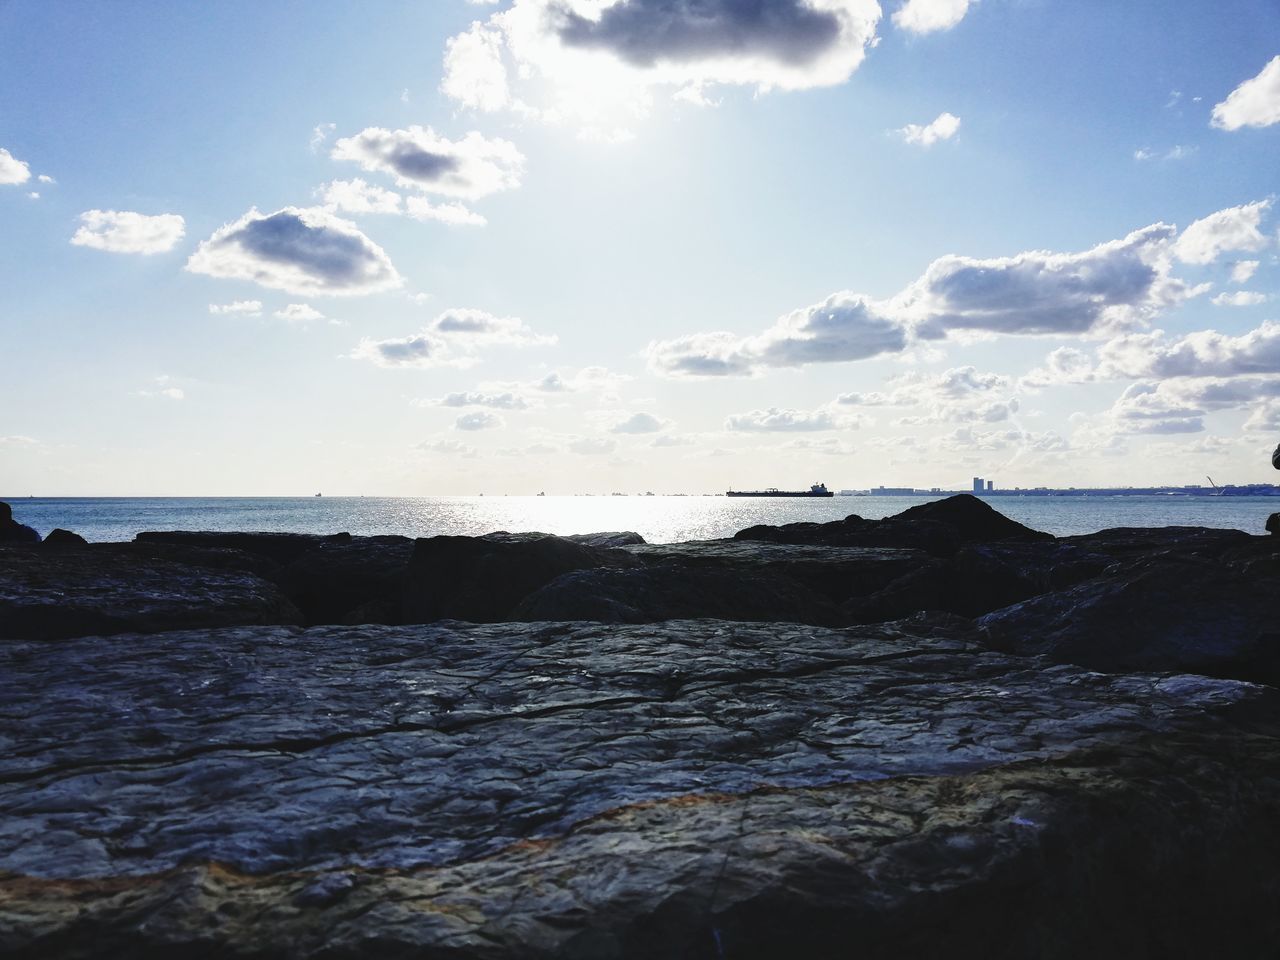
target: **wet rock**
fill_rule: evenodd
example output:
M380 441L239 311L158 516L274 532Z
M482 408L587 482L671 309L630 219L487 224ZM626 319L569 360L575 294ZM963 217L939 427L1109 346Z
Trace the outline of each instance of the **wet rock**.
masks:
M604 566L634 563L626 554L579 543L566 538L539 533L517 533L497 532L480 537L440 536L417 540L411 557L404 594L402 613L404 623L429 623L443 618L493 623L505 619L526 596L567 572Z
M44 546L64 547L69 546L88 546L87 541L78 534L61 528L55 528L46 536L42 542Z
M849 957L951 956L1268 956L1280 931L1274 851L1280 839L1280 709L1274 690L1196 676L1111 675L977 650L945 626L892 625L841 630L701 621L636 627L560 624L223 630L0 646L0 954L53 959L90 956L345 957Z
M570 535L565 538L574 542L594 547L605 548L611 548L645 544L645 540L640 534L630 531L623 531L619 532L604 532Z
M127 632L157 632L196 627L301 623L300 614L275 586L249 573L190 566L163 560L139 558L89 545L88 549L73 546L49 551L17 547L0 547L0 638L42 640Z
M1274 621L1275 599L1280 593L1280 559L1271 553L1244 557L1234 562L1188 554L1180 556L1158 555L1117 562L1100 575L1069 588L1040 596L977 619L976 625L992 648L1028 655L1040 655L1101 670L1178 670L1280 683L1280 630Z

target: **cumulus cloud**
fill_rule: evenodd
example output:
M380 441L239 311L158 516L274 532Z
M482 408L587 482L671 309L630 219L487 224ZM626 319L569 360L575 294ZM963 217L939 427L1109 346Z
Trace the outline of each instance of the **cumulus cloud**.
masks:
M528 401L523 397L515 393L453 392L435 400L417 401L415 405L426 406L466 407L475 406L511 410L523 410L529 407Z
M389 173L400 187L463 199L475 199L519 186L523 173L525 159L512 143L499 139L488 139L475 131L456 142L438 135L430 127L412 126L407 129L394 131L370 126L355 136L337 140L331 154L334 159L354 161L365 170Z
M458 202L434 203L422 197L410 196L405 198L405 212L409 217L422 221L436 221L452 226L484 226L487 222L486 218Z
M403 208L401 196L393 191L371 184L360 178L350 180L334 180L320 187L317 192L324 207L336 212L400 214Z
M336 123L329 122L316 125L313 129L309 144L310 149L313 153L317 152L330 135L336 128Z
M1215 105L1212 112L1211 124L1215 127L1231 131L1247 126L1254 127L1264 127L1280 122L1280 54L1265 65L1257 75L1243 82L1230 93L1225 100Z
M1218 306L1226 306L1243 307L1259 305L1268 301L1268 295L1259 292L1249 291L1238 291L1229 293L1224 292L1214 297L1211 302Z
M853 392L841 394L836 397L835 403L840 405L872 407L885 406L905 406L915 404L915 399L900 392L885 393L876 391L870 392Z
M828 410L805 411L772 407L765 410L754 410L746 413L729 416L725 422L725 429L732 431L747 432L801 432L835 430L839 425Z
M1205 411L1197 405L1170 396L1160 390L1158 384L1143 382L1130 385L1112 407L1110 413L1116 431L1125 433L1158 434L1194 433L1205 430L1203 418Z
M648 108L651 89L666 88L693 102L706 101L702 88L716 84L797 90L843 83L859 67L874 39L881 8L873 0L616 0L518 0L509 8L448 41L442 90L458 102L478 110L512 109L553 119L569 118L588 123L606 120L622 111L640 115ZM534 94L547 102L545 107L528 104Z
M185 223L183 217L175 214L147 215L129 211L98 210L94 209L80 214L81 225L71 239L71 244L116 253L156 254L170 250L185 236Z
M497 316L481 310L466 308L452 308L441 313L422 331L409 337L380 340L364 338L352 354L353 358L370 360L383 367L427 367L439 365L465 366L475 362L475 351L484 346L508 346L521 347L554 344L557 337L535 334L520 318Z
M969 427L960 427L935 441L938 446L945 450L960 452L994 452L1014 450L1021 454L1053 454L1065 452L1071 447L1064 438L1053 432L1036 433L1017 429L984 431Z
M949 255L936 259L919 279L891 299L879 301L853 292L836 293L825 301L787 314L759 336L741 337L728 332L701 333L649 344L646 354L651 371L667 377L745 376L766 368L863 359L884 354L900 354L915 343L948 337L996 334L1098 336L1143 326L1161 311L1205 290L1170 276L1175 227L1156 224L1079 253L1026 252L1013 257L980 259Z
M1271 198L1221 210L1194 222L1184 230L1178 238L1175 248L1178 258L1187 263L1208 264L1224 252L1261 250L1269 242L1259 229L1262 218L1272 205Z
M910 124L896 131L907 143L916 144L927 148L940 141L949 139L957 133L961 124L961 119L945 111L928 125Z
M227 304L209 304L209 313L216 315L225 315L234 314L254 317L262 315L263 303L258 300L240 300Z
M918 34L923 34L950 29L960 22L966 14L973 0L906 0L892 16L893 23L899 29Z
M496 415L483 411L477 411L461 415L455 421L454 429L461 431L476 431L497 428L504 425L504 421Z
M642 434L658 432L669 425L669 421L664 420L645 412L638 412L610 426L609 432L616 434Z
M1260 374L1280 374L1280 322L1266 320L1257 328L1237 337L1210 330L1192 333L1174 341L1167 341L1161 332L1127 335L1108 342L1099 349L1098 376L1102 378L1136 378L1229 377Z
M538 392L556 394L588 391L595 392L612 392L631 377L619 374L600 366L589 366L581 369L577 374L567 377L555 370L526 386Z
M29 165L25 162L17 159L6 149L0 147L0 185L15 185L25 183L31 176Z
M398 287L403 282L386 253L353 224L323 209L287 207L266 215L254 208L236 221L223 226L197 247L185 266L188 271L228 279L249 280L266 287L303 295L362 295Z
M1046 358L1044 365L1033 369L1019 379L1019 388L1033 390L1056 385L1086 383L1096 379L1092 358L1088 353L1072 347L1061 347L1052 351Z
M603 455L611 453L617 448L617 442L610 438L602 438L580 437L567 442L567 449L575 454L584 455Z
M304 323L324 319L325 315L321 312L308 304L290 304L274 312L274 317L293 323Z
M1253 277L1261 262L1257 260L1244 260L1236 263L1232 268L1231 277L1232 281L1239 284L1247 282Z

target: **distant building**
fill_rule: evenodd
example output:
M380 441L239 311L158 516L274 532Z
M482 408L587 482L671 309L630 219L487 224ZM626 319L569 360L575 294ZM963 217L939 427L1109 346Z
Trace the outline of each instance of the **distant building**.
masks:
M874 496L907 496L914 495L915 491L914 488L894 488L881 485L870 490L869 493Z
M980 494L984 492L984 480L980 477L974 477L972 481L972 489L974 494Z
M994 492L994 481L990 480L986 480L986 492Z

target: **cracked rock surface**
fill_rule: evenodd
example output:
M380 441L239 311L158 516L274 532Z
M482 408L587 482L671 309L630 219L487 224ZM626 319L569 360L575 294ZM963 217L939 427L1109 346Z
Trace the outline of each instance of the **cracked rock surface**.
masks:
M1270 688L1198 676L1110 675L976 648L949 618L842 629L702 620L627 627L580 623L221 629L0 645L0 955L33 957L904 957L946 943L949 956L1265 956L1277 933L1275 848L1280 836L1280 709Z

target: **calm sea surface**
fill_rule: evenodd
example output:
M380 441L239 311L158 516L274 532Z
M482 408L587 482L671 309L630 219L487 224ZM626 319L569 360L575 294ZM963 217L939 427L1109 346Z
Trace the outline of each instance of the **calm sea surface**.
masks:
M642 534L650 543L726 537L751 524L838 520L853 512L865 518L882 518L934 497L836 497L828 499L762 499L711 497L509 497L362 498L358 497L256 498L11 498L15 518L45 534L56 527L73 530L91 541L129 541L137 532L166 530L285 531L329 534L476 535L498 530L539 531L561 534L630 530ZM1262 535L1268 513L1280 509L1280 498L1155 496L1085 497L1008 497L989 498L993 508L1031 527L1058 535L1087 533L1111 527L1180 525L1231 528Z

